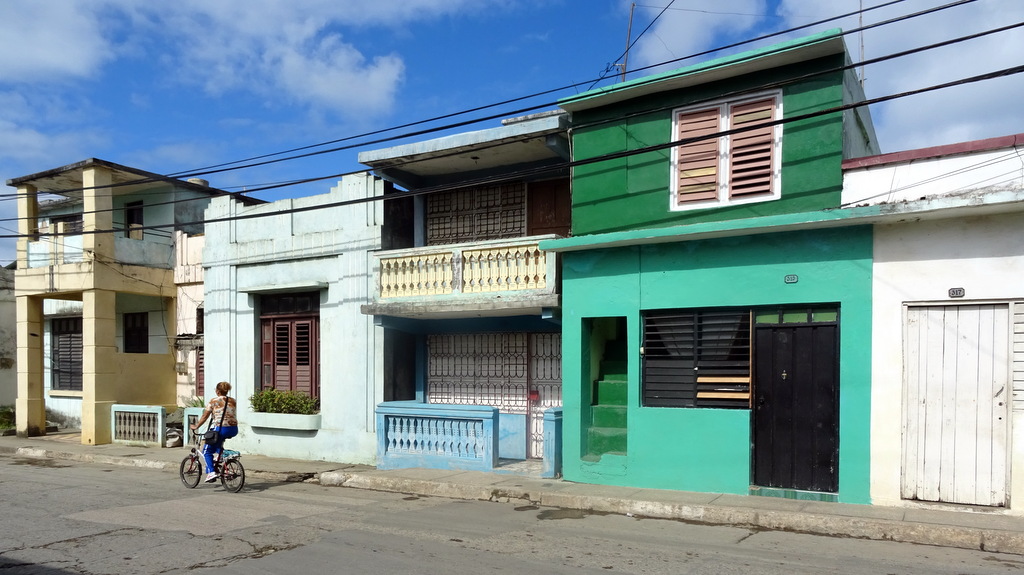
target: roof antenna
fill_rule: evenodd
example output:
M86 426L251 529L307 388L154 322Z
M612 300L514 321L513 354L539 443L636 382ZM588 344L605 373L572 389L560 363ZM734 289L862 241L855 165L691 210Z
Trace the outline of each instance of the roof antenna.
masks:
M860 32L859 30L860 50L860 59L862 63L865 61L864 46L863 5L863 0L860 0L859 24ZM864 89L865 79L865 68L863 63L861 67L860 82L862 90Z
M631 31L634 12L636 5L634 1L631 5L629 20L627 30L626 50L623 56L623 63L618 65L621 70L621 81L625 81L626 79L629 50L631 45Z

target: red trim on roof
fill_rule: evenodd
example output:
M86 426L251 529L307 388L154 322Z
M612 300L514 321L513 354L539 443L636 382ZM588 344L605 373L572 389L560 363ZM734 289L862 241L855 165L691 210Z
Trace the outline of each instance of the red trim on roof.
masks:
M898 163L927 158L933 158L958 154L977 152L1024 145L1024 134L1012 135L932 147L850 159L842 162L842 170L848 170L894 163Z

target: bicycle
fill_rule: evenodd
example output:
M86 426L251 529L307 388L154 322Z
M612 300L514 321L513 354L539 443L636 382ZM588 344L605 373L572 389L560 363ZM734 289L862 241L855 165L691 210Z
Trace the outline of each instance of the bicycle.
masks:
M245 482L245 471L240 461L241 454L237 451L224 449L222 444L220 451L214 455L214 471L220 478L221 483L226 490L237 493L241 490ZM195 433L196 444L191 447L188 455L183 458L179 467L179 475L182 482L188 489L197 487L203 476L203 457L201 451L204 442L201 434Z

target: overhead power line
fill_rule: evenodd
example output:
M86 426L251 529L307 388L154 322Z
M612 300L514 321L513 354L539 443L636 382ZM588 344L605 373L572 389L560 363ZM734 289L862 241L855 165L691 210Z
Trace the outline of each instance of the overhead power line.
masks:
M521 170L514 173L476 179L460 183L460 186L491 184L512 179L519 179L607 161L615 160L736 134L789 123L797 122L902 98L954 87L1015 75L1024 72L1024 64L987 73L917 89L832 107L820 110L696 137L685 138L623 151L610 153L584 159L569 161L553 166ZM160 229L270 217L367 203L377 201L414 197L451 189L451 184L431 187L385 196L374 196L268 212L261 212L171 224L144 226L140 229ZM123 229L88 230L82 233L102 234L123 232ZM24 236L18 235L0 235L0 238L18 238Z
M764 84L750 88L719 94L712 97L690 101L690 106L717 99L738 97L763 90L780 88L786 85L828 74L845 71L959 43L1017 28L1024 27L1024 21L1004 26L903 51L863 61L798 76L779 82ZM248 189L243 193L228 193L239 196L254 192L273 190L305 183L328 180L366 171L365 169L358 170L277 183ZM620 116L616 116L592 122L574 124L575 129L588 128L679 107L673 103L665 106L634 111ZM193 198L154 203L150 206L175 204L180 202L197 201L206 198ZM416 159L395 164L399 166L417 162ZM7 218L0 221L16 221L23 218ZM722 65L729 66L737 64L735 60ZM113 211L117 209L107 209L89 213L97 213L105 211ZM762 57L767 53L760 53L751 57Z
M391 136L358 142L348 145L282 157L278 156L383 134L398 130L427 124L547 95L581 86L587 82L580 82L565 86L414 122L319 143L187 171L174 172L163 176L170 178L198 177L295 160L398 140L417 137L526 113L557 105L558 101L551 101L523 108ZM885 3L757 37L637 69L632 74L680 62L795 32L903 2L907 0L892 0ZM949 3L841 33L846 35L975 2L979 0L957 0ZM124 186L152 182L152 179L141 178L114 185ZM317 179L304 178L295 180L290 184L276 186L272 189L306 183ZM77 191L85 188L51 191L55 193ZM261 190L247 190L248 193Z

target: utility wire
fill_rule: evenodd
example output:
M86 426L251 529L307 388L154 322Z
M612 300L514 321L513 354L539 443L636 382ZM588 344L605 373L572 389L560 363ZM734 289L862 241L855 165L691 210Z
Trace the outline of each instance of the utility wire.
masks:
M648 25L627 47L623 53L612 62L617 62L625 57L636 43L643 37L666 11L674 4L675 0L671 0ZM593 89L594 86L606 78L611 69L616 65L614 64L609 64L599 78L594 80L592 84L588 88L588 90Z
M175 172L164 177L179 178L196 177L272 164L402 139L463 127L477 123L513 116L557 105L558 101L548 102L528 107L445 125L362 142L354 144L269 160L268 158L372 136L442 120L546 95L580 86L582 82L523 96L411 123L320 143L187 171ZM900 3L907 0L892 0L886 3L780 31L634 70L631 74L734 48L747 44L794 32ZM954 2L841 33L843 36L859 32L866 29L893 23L974 2L978 0L958 0ZM141 178L106 187L134 185L158 181L152 178ZM74 188L65 190L51 191L51 193L78 191L86 188ZM297 179L291 185L306 183L311 179ZM233 165L251 162L243 165Z
M688 106L696 105L713 100L735 98L748 94L781 87L823 75L850 70L910 55L921 52L951 45L1006 31L1024 26L1024 21L1008 25L887 55L822 71L814 72L791 78L786 80L720 94L710 97L689 102ZM300 184L333 179L349 175L366 172L367 170L362 169L354 171L276 183L248 189L244 192L228 193L228 195L237 196L254 192L267 191ZM587 123L574 124L573 129L585 129L653 113L677 108L676 103L656 108L647 108L622 115ZM205 200L205 197L166 201L148 204L154 206L172 204L189 201ZM416 163L416 159L395 164L398 166ZM0 221L14 221L22 218L7 218ZM114 208L109 210L99 210L93 213L118 210ZM448 184L449 189L459 184ZM450 152L449 155L456 155L461 152ZM733 65L737 62L733 61L725 65ZM477 149L487 149L487 145ZM446 157L441 155L436 158Z
M624 158L751 131L810 119L907 97L935 91L1024 73L1024 64L983 74L917 89L832 107L816 111L696 137L684 138L634 149L600 155L584 159L568 161L558 165L522 170L512 174L505 174L468 181L460 185L481 185L539 175ZM187 222L142 226L141 229L160 229L181 226L207 224L277 216L367 203L375 201L413 197L451 189L452 185L444 185L384 196L373 196L323 204L299 207L276 211L245 214ZM124 230L109 229L105 230L93 230L82 232L95 234L116 233ZM24 237L19 235L0 235L1 238Z

